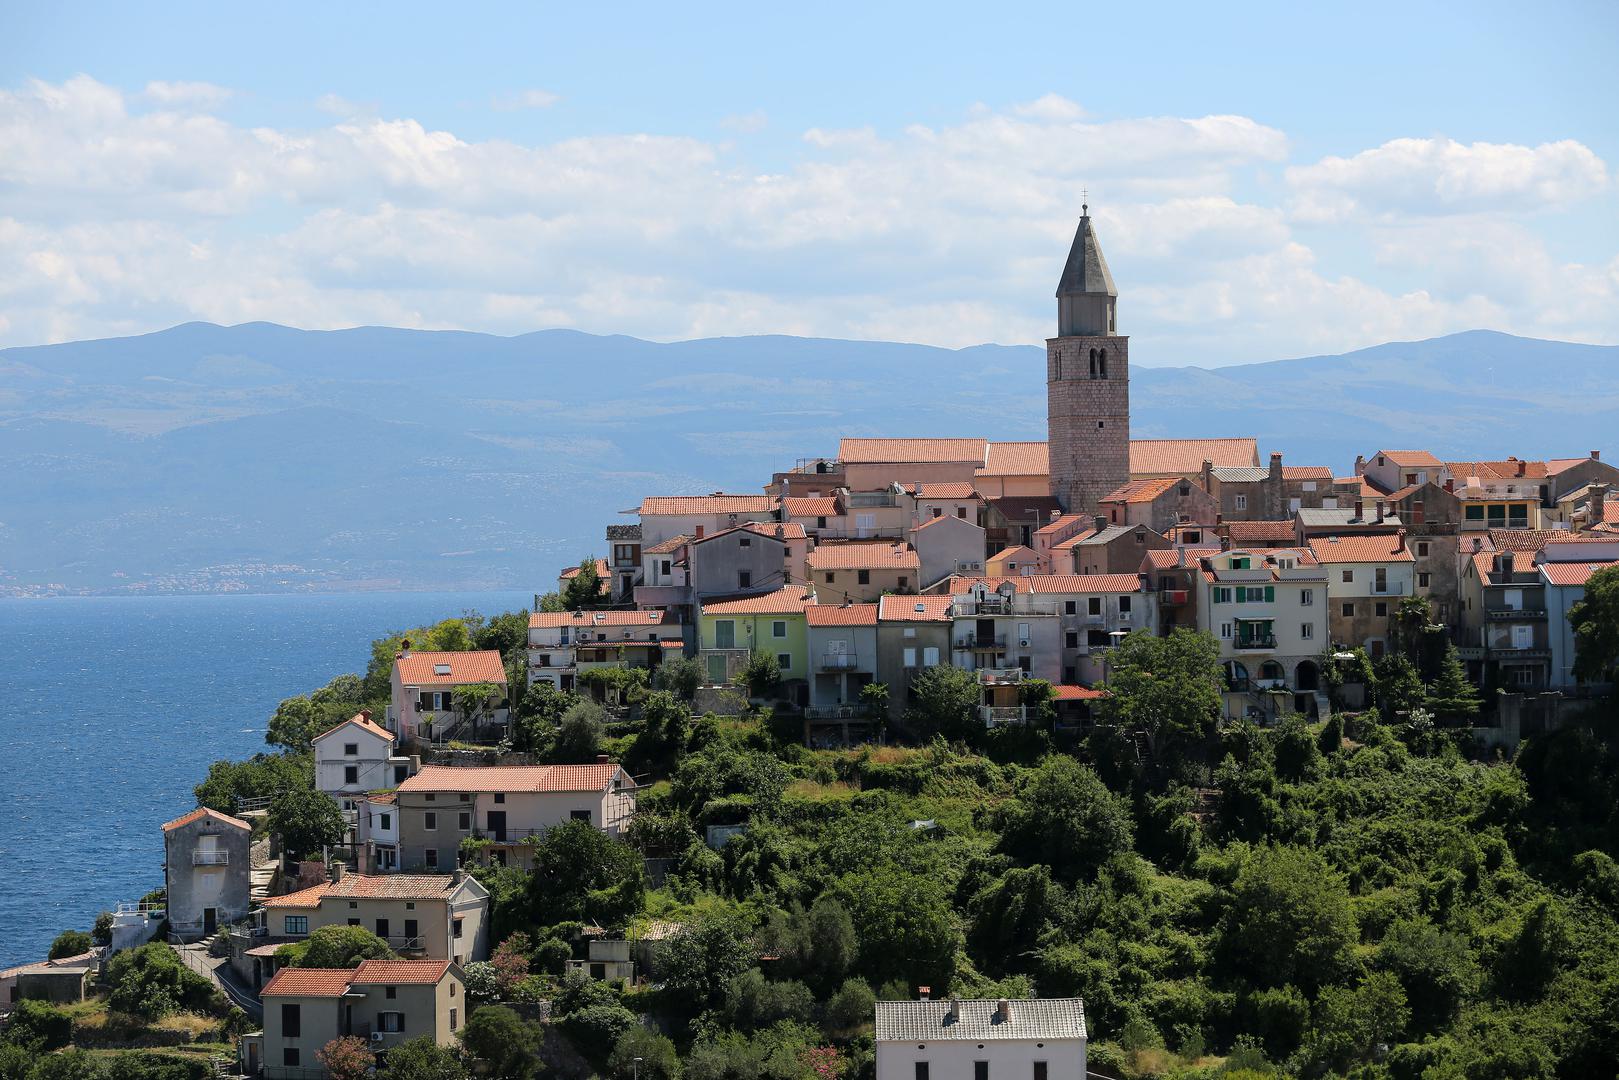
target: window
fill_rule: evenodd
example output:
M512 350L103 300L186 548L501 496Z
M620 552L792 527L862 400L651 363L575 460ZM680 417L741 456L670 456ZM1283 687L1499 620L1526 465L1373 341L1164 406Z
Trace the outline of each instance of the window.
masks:
M904 576L900 576L897 581L897 589L904 590L908 588L908 577Z
M928 667L936 666L940 663L939 650L937 647L925 647L923 651L923 666Z
M1309 640L1313 638L1313 624L1306 622L1301 625L1300 636L1302 639Z
M426 812L424 815L424 829L428 831L436 831L437 827L437 815L433 812Z
M591 811L587 809L576 809L570 811L570 820L587 821L592 821Z
M1313 589L1306 588L1300 590L1299 597L1301 606L1309 606L1313 605Z
M383 831L387 831L391 830L391 814L384 813L379 816L380 823L379 828Z
M345 785L350 785L357 784L358 780L358 767L353 765L344 767L344 781Z
M1315 481L1304 481L1302 484L1302 490L1305 492L1314 492L1318 489Z
M394 986L387 986L385 989L385 997L388 999L395 999L397 995L397 988Z
M436 801L436 794L430 792L425 794L425 801L430 802Z
M458 815L458 830L464 832L471 830L471 816L469 812L460 812Z
M1250 568L1250 558L1247 556L1239 556L1231 558L1231 569L1244 570Z
M1353 569L1344 569L1342 572L1342 581L1346 583L1353 582Z
M777 620L772 623L772 636L775 638L785 638L787 635L787 625L785 621Z
M301 1065L300 1052L298 1048L291 1047L283 1048L283 1065L289 1067L297 1067ZM284 1008L289 1007L296 1008L296 1006L284 1006Z
M344 756L357 756L358 752L358 743L344 743Z
M1297 513L1302 507L1302 500L1296 496L1288 500L1288 509L1290 513Z
M1247 495L1239 494L1234 497L1234 509L1244 512L1247 508Z
M966 518L966 507L957 507L956 512L956 516L962 519Z
M1355 605L1351 602L1344 602L1341 609L1343 617L1349 618L1353 618L1355 614Z
M496 804L504 804L505 800L505 793L501 792L498 792L493 794L493 802Z
M1386 617L1387 613L1387 602L1376 602L1374 606L1374 614L1378 617Z
M281 1007L281 1032L283 1037L296 1038L301 1036L301 1005L294 1003L283 1003Z
M453 934L454 938L459 939L463 936L463 928L464 920L461 918L455 918L453 921Z
M286 915L284 919L284 932L288 935L304 935L308 933L308 915Z
M825 580L829 585L835 581L835 574L832 572L825 572Z
M777 653L777 659L779 668L783 671L789 670L792 665L792 657L790 653Z
M1032 1080L1048 1080L1048 1075L1047 1062L1043 1061L1034 1061L1033 1065Z
M1426 572L1422 572L1417 575L1419 587L1425 589L1430 588L1430 573Z
M739 538L739 546L743 548L747 548L751 547L751 537L745 536Z
M1485 513L1484 509L1481 505L1473 504L1465 507L1465 519L1469 521L1480 521L1484 519Z
M989 1062L980 1060L974 1062L974 1080L989 1080Z
M933 507L931 510L931 517L938 518L942 516L942 507Z
M350 910L354 910L358 908L358 904L357 901L348 901L348 907Z
M751 587L751 573L748 571L740 571L738 576L739 588L746 589Z
M399 1012L379 1012L377 1018L377 1029L384 1032L397 1033L404 1031L403 1014Z
M917 659L917 650L913 647L906 647L903 651L903 658L902 665L906 668L915 668Z
M1077 649L1079 646L1078 635L1078 631L1067 631L1065 635L1065 647L1069 649Z
M1232 596L1232 589L1229 587L1215 587L1213 590L1213 601L1216 603L1227 603L1231 602Z
M1429 543L1425 541L1417 542L1416 549L1416 554L1420 557L1427 557L1429 553Z
M929 1069L928 1062L924 1061L919 1061L914 1063L914 1080L929 1080Z
M1131 613L1132 609L1132 598L1126 594L1119 597L1119 611L1121 615L1127 615Z
M1092 616L1098 616L1102 614L1101 598L1093 596L1087 599L1087 606L1088 614Z
M1073 615L1077 614L1077 601L1073 600L1065 601L1065 614L1072 616Z
M453 1032L458 1029L458 1010L452 1007L449 1011L449 1030ZM452 993L455 985L451 983Z
M1178 496L1181 498L1189 497L1190 491L1190 484L1183 482L1179 485Z
M425 866L430 869L436 869L438 866L438 851L432 847L424 850L424 858Z
M866 585L870 583L870 571L865 569L857 570L857 583L861 585Z
M346 920L346 925L352 927L359 927L361 924L361 920L357 917L353 917Z
M1232 635L1232 624L1229 622L1222 622L1219 636L1223 639L1230 639Z

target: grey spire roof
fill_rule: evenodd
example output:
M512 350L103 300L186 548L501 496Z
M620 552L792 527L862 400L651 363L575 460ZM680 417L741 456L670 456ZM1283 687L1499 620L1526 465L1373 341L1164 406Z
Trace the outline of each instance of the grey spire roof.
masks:
M1081 219L1055 295L1059 297L1072 294L1103 294L1117 297L1117 292L1091 223L1087 208Z

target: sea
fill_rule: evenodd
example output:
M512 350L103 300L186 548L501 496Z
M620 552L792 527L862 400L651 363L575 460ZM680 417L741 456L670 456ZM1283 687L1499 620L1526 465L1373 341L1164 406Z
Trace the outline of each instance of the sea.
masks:
M193 789L215 760L244 758L264 748L265 726L279 701L318 688L340 673L364 671L373 638L473 611L489 615L530 607L532 593L369 593L0 599L0 873L0 969L44 958L52 939L64 928L90 929L97 914L163 885L161 825L195 807Z

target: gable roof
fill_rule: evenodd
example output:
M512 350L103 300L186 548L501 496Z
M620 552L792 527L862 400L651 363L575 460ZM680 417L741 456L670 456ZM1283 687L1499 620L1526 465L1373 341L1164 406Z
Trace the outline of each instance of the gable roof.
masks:
M975 472L980 476L1003 476L1046 475L1049 470L1047 442L1043 441L1021 441L1017 442L989 442L984 466Z
M929 463L984 463L988 443L982 438L860 438L844 437L839 443L839 458L845 464Z
M1141 580L1138 574L1050 574L1029 576L1027 580L1035 594L1048 593L1131 593L1141 591Z
M1083 1004L1080 998L1050 998L1009 1001L1010 1019L1003 1020L998 1017L997 1001L989 999L951 1001L943 999L907 1001L878 1001L875 1008L875 1038L879 1041L919 1042L961 1041L1085 1039L1086 1031ZM955 1019L948 1017L953 1005L959 1012Z
M321 899L326 895L331 886L331 882L323 882L313 886L281 895L266 898L262 903L263 907L273 909L290 908L294 909L315 908L319 907Z
M690 542L692 538L685 534L679 534L653 545L643 548L643 555L652 555L671 554Z
M757 495L714 493L709 495L645 497L639 509L640 516L667 516L742 513L768 513L774 509L774 501L769 495Z
M428 792L515 792L528 793L551 792L599 792L608 787L621 767L610 762L579 765L499 766L462 767L425 764L415 775L406 779L397 789L401 793Z
M1054 697L1057 701L1098 700L1110 696L1103 690L1069 684L1060 684L1053 687Z
M936 516L929 516L911 529L913 535L931 527L945 523L954 523L959 526L965 526L983 532L982 528L973 520L953 514L941 514Z
M1309 547L1319 563L1361 563L1414 562L1414 557L1399 534L1357 534L1348 536L1317 537L1309 539Z
M368 733L382 738L392 743L394 737L392 733L370 721L368 712L362 711L349 719L345 720L314 737L310 742L316 742L344 728L352 725Z
M815 603L814 595L802 585L789 585L777 590L754 595L717 597L699 602L702 615L778 614L802 614L805 608Z
M287 967L282 969L260 991L261 997L280 996L313 997L342 997L348 990L353 969L327 969Z
M1284 465L1282 469L1283 480L1323 480L1330 483L1334 480L1332 470L1325 466L1288 466Z
M959 481L957 482L924 482L915 486L915 498L922 500L972 500L980 497L975 487L969 482Z
M1184 481L1179 477L1168 477L1129 481L1117 488L1102 499L1102 503L1116 503L1137 504L1150 503Z
M920 557L907 543L890 541L870 542L851 541L821 544L808 554L807 564L810 569L820 571L842 569L920 569Z
M1443 464L1435 455L1428 451L1422 450L1380 450L1373 457L1382 456L1402 467L1414 466L1421 467L1438 467Z
M162 831L167 832L190 824L204 818L212 819L226 825L250 831L252 827L249 823L239 818L224 814L210 808L203 807L194 810L161 826Z
M408 657L403 655L396 658L395 665L402 684L410 686L447 686L485 683L506 684L507 678L501 654L494 650L460 652L412 652ZM440 673L439 667L446 667L448 672Z
M1015 561L1028 562L1038 562L1040 555L1033 549L1023 545L1016 545L997 552L986 559L986 565L991 564L1000 565Z
M1154 570L1192 567L1200 558L1220 552L1218 545L1189 545L1169 548L1148 550L1145 554L1144 566L1149 566Z
M568 612L535 612L530 614L529 627L534 629L563 627L612 626L650 626L672 621L667 611L661 608L649 608L638 610L615 609Z
M790 518L813 517L833 517L839 515L837 497L827 496L825 497L788 497L783 500L785 511Z
M1600 570L1619 566L1619 560L1605 562L1560 562L1540 564L1540 570L1550 585L1557 586L1583 586L1587 584L1591 576Z
M874 603L862 603L838 606L832 605L811 605L805 608L805 615L809 626L875 626L878 618L878 605Z
M604 589L608 586L610 575L610 568L606 558L596 558L595 563L596 572ZM559 575L559 580L571 580L579 575L583 564L566 567Z
M1219 467L1252 467L1258 464L1257 440L1253 438L1215 438L1211 439L1132 439L1129 448L1129 470L1132 475L1141 474L1170 473L1190 475L1200 473L1204 459Z
M1233 544L1273 541L1292 542L1295 538L1296 530L1292 520L1259 520L1257 521L1233 521L1227 524L1227 532Z
M1065 513L1035 531L1034 537L1054 535L1073 527L1076 531L1082 529L1094 531L1094 516Z
M1213 477L1223 483L1254 483L1263 482L1269 479L1270 474L1268 469L1256 466L1216 466L1210 471Z
M950 611L953 597L949 595L924 595L904 596L893 594L885 594L879 598L879 620L883 622L951 622Z
M1511 458L1501 461L1444 462L1444 466L1454 477L1464 479L1476 477L1483 481L1544 479L1547 475L1547 464L1543 461L1530 461ZM1525 471L1520 475L1517 470L1521 464Z
M352 973L351 984L436 984L448 970L450 965L448 960L388 960L373 959L363 961Z

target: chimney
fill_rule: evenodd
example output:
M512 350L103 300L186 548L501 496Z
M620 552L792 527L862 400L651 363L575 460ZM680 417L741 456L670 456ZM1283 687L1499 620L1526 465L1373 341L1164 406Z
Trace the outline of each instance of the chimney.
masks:
M340 862L333 862L330 866L330 878L333 883L342 883L346 870L345 864Z
M405 659L411 657L411 644L410 639L406 638L401 641L400 651L398 655L400 659Z
M1472 550L1475 554L1482 550L1482 538L1476 536L1472 538Z
M1004 997L998 1000L996 1008L996 1015L998 1022L1005 1023L1010 1022L1012 1018L1012 1006L1010 1001Z
M931 987L924 985L918 985L917 990L919 1000L926 1001L930 999L931 991Z
M610 757L606 754L598 754L596 758L596 764L610 764Z
M1106 517L1101 515L1096 515L1093 520L1094 530L1099 533L1104 530L1108 525L1108 521Z
M1587 527L1605 522L1605 504L1609 490L1609 485L1603 484L1591 484L1588 489L1588 514Z
M1601 461L1601 451L1597 449L1590 450L1590 458L1597 461Z
M1381 523L1384 517L1384 502L1378 499L1375 504L1375 523Z
M1354 475L1358 477L1364 474L1366 462L1364 455L1357 455L1354 465Z
M1213 465L1212 460L1205 458L1202 463L1201 470L1201 484L1205 492L1212 493L1212 475Z
M1054 523L1059 520L1062 515L1062 510L1051 510L1049 517L1050 522Z
M952 994L949 999L949 1005L944 1019L946 1023L958 1023L960 1020L960 1000L957 995Z
M460 867L456 867L451 873L452 885L459 886L466 878L466 872L464 868Z
M1515 475L1522 478L1525 474L1526 468L1526 462L1522 460L1516 460L1516 468Z
M1273 480L1280 480L1282 473L1282 465L1283 455L1279 452L1271 452L1270 457L1269 473Z
M1447 478L1444 482L1444 490L1448 493L1454 493L1454 478Z
M1354 519L1359 520L1362 518L1364 509L1363 501L1357 499L1354 504Z
M372 711L368 709L363 709L357 714L363 721L369 721L372 715Z
M409 759L409 775L413 776L418 774L421 768L421 757L418 755L412 755Z

